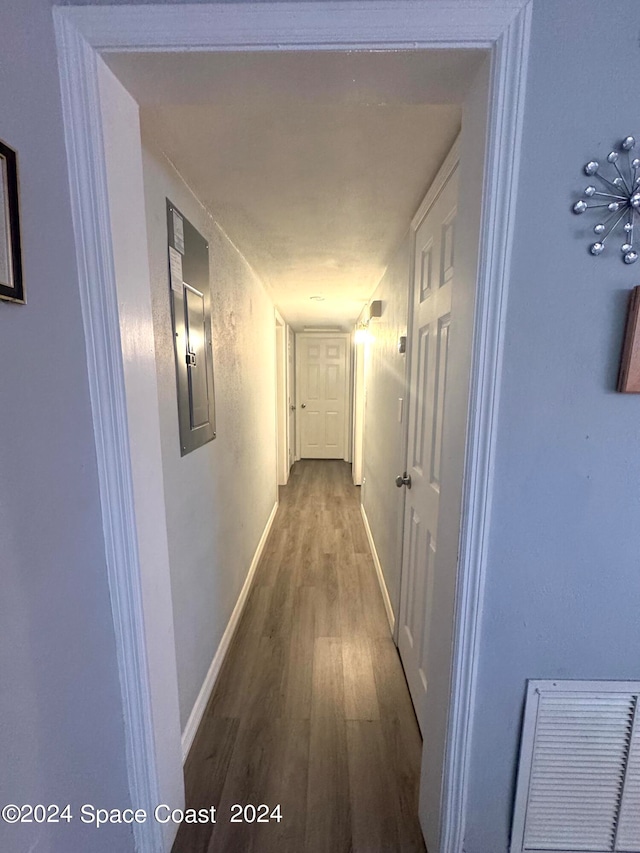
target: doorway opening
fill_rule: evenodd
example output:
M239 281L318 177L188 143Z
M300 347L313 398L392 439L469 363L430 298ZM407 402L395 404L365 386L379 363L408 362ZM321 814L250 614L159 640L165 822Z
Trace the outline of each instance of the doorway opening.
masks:
M187 17L179 9L109 10L108 26L100 9L58 9L56 15L76 228L95 427L98 440L105 534L109 543L109 569L125 705L132 798L143 806L160 801L159 793L175 784L176 769L170 748L161 749L159 728L175 712L166 703L175 699L175 689L161 691L158 685L176 680L170 671L171 656L160 653L171 640L158 631L146 574L145 518L159 520L161 505L149 503L135 483L146 460L157 470L160 448L129 444L130 425L124 404L134 390L124 370L122 324L127 325L126 309L118 315L112 229L107 203L104 144L101 131L96 52L180 50L187 46L213 51L240 45L277 49L282 45L340 49L421 48L492 49L492 71L482 107L489 110L487 157L482 150L476 180L486 188L476 224L482 250L476 266L478 289L468 342L472 366L472 396L461 506L461 548L455 622L453 628L453 684L447 687L441 743L440 784L435 802L429 784L423 785L422 824L431 823L440 850L455 850L463 829L465 756L473 691L473 651L483 563L482 531L488 509L495 381L501 353L500 323L510 240L509 216L514 198L514 173L519 147L520 99L526 64L528 15L523 3L506 4L490 17L482 7L455 14L447 4L434 3L428 14L414 7L401 14L392 3L374 8L361 3L332 17L327 37L327 21L310 7L295 22L277 6L234 10L222 20L207 6ZM140 850L166 849L167 839L151 824L135 829ZM138 375L146 390L157 381L153 367ZM274 39L273 20L281 36Z

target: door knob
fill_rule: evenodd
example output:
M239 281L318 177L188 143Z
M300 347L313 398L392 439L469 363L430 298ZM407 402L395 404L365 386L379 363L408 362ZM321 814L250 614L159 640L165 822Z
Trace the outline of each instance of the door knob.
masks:
M301 404L301 408L304 409L306 408L306 404L302 403L304 404Z
M405 471L402 475L398 475L395 480L396 485L399 489L404 485L411 489L411 476Z

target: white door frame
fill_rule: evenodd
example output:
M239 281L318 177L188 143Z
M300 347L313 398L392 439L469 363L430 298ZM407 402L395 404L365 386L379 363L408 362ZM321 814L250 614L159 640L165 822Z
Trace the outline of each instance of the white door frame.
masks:
M352 480L355 486L362 486L363 470L363 446L365 427L365 405L366 383L365 373L366 355L365 351L366 343L357 341L354 331L352 348L353 352L352 408L353 412L352 447Z
M101 495L102 513L123 704L128 773L132 804L151 812L157 803L158 781L144 624L155 617L143 607L124 379L110 227L97 72L97 54L111 51L296 50L472 48L491 49L493 59L478 282L455 625L452 682L443 797L441 853L460 853L462 848L470 732L474 698L476 657L492 487L492 466L503 344L502 321L505 313L520 151L532 0L350 0L339 2L295 2L138 6L54 6L80 293ZM141 853L155 853L166 848L156 821L134 824L136 849Z

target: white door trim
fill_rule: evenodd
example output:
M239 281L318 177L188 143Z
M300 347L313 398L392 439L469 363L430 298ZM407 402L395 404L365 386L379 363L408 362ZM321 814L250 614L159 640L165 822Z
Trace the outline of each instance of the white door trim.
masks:
M352 479L355 486L362 486L363 470L363 445L365 429L365 393L366 389L365 368L365 342L357 343L354 331L352 338L353 360L352 403Z
M96 51L59 9L54 9L60 67L62 100L70 176L70 186L90 394L94 428L108 578L112 607L123 708L128 780L132 806L151 814L159 801L160 788L157 770L138 547L121 341L109 211L105 155L101 124ZM138 853L154 853L165 848L160 824L153 820L133 825L135 846Z
M334 2L293 3L285 2L255 2L232 6L225 3L211 4L169 4L150 7L146 5L57 7L94 49L101 51L229 50L302 49L322 50L379 47L391 48L452 47L491 48L503 37L519 14L528 4L528 0L362 0L338 0Z
M135 807L152 808L157 802L158 787L143 620L154 616L143 613L121 348L112 253L95 55L101 51L338 49L491 48L493 59L481 242L464 487L451 700L444 786L440 853L461 853L464 834L464 815L475 679L476 652L486 557L486 534L491 506L492 466L503 343L502 322L505 312L519 162L530 22L530 0L349 0L345 2L305 2L177 5L54 7L80 291L99 474L107 563L122 689L129 786ZM136 849L142 853L156 853L164 847L157 823L134 824Z

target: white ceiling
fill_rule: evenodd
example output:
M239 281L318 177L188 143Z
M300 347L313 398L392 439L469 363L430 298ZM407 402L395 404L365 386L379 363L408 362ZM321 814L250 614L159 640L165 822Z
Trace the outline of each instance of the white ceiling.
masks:
M356 319L381 277L429 185L459 130L463 95L480 62L483 52L442 50L406 52L349 52L110 55L108 63L140 104L143 138L165 153L265 283L283 316L298 329L306 325L339 325L346 328ZM320 302L309 299L319 295L325 298Z

